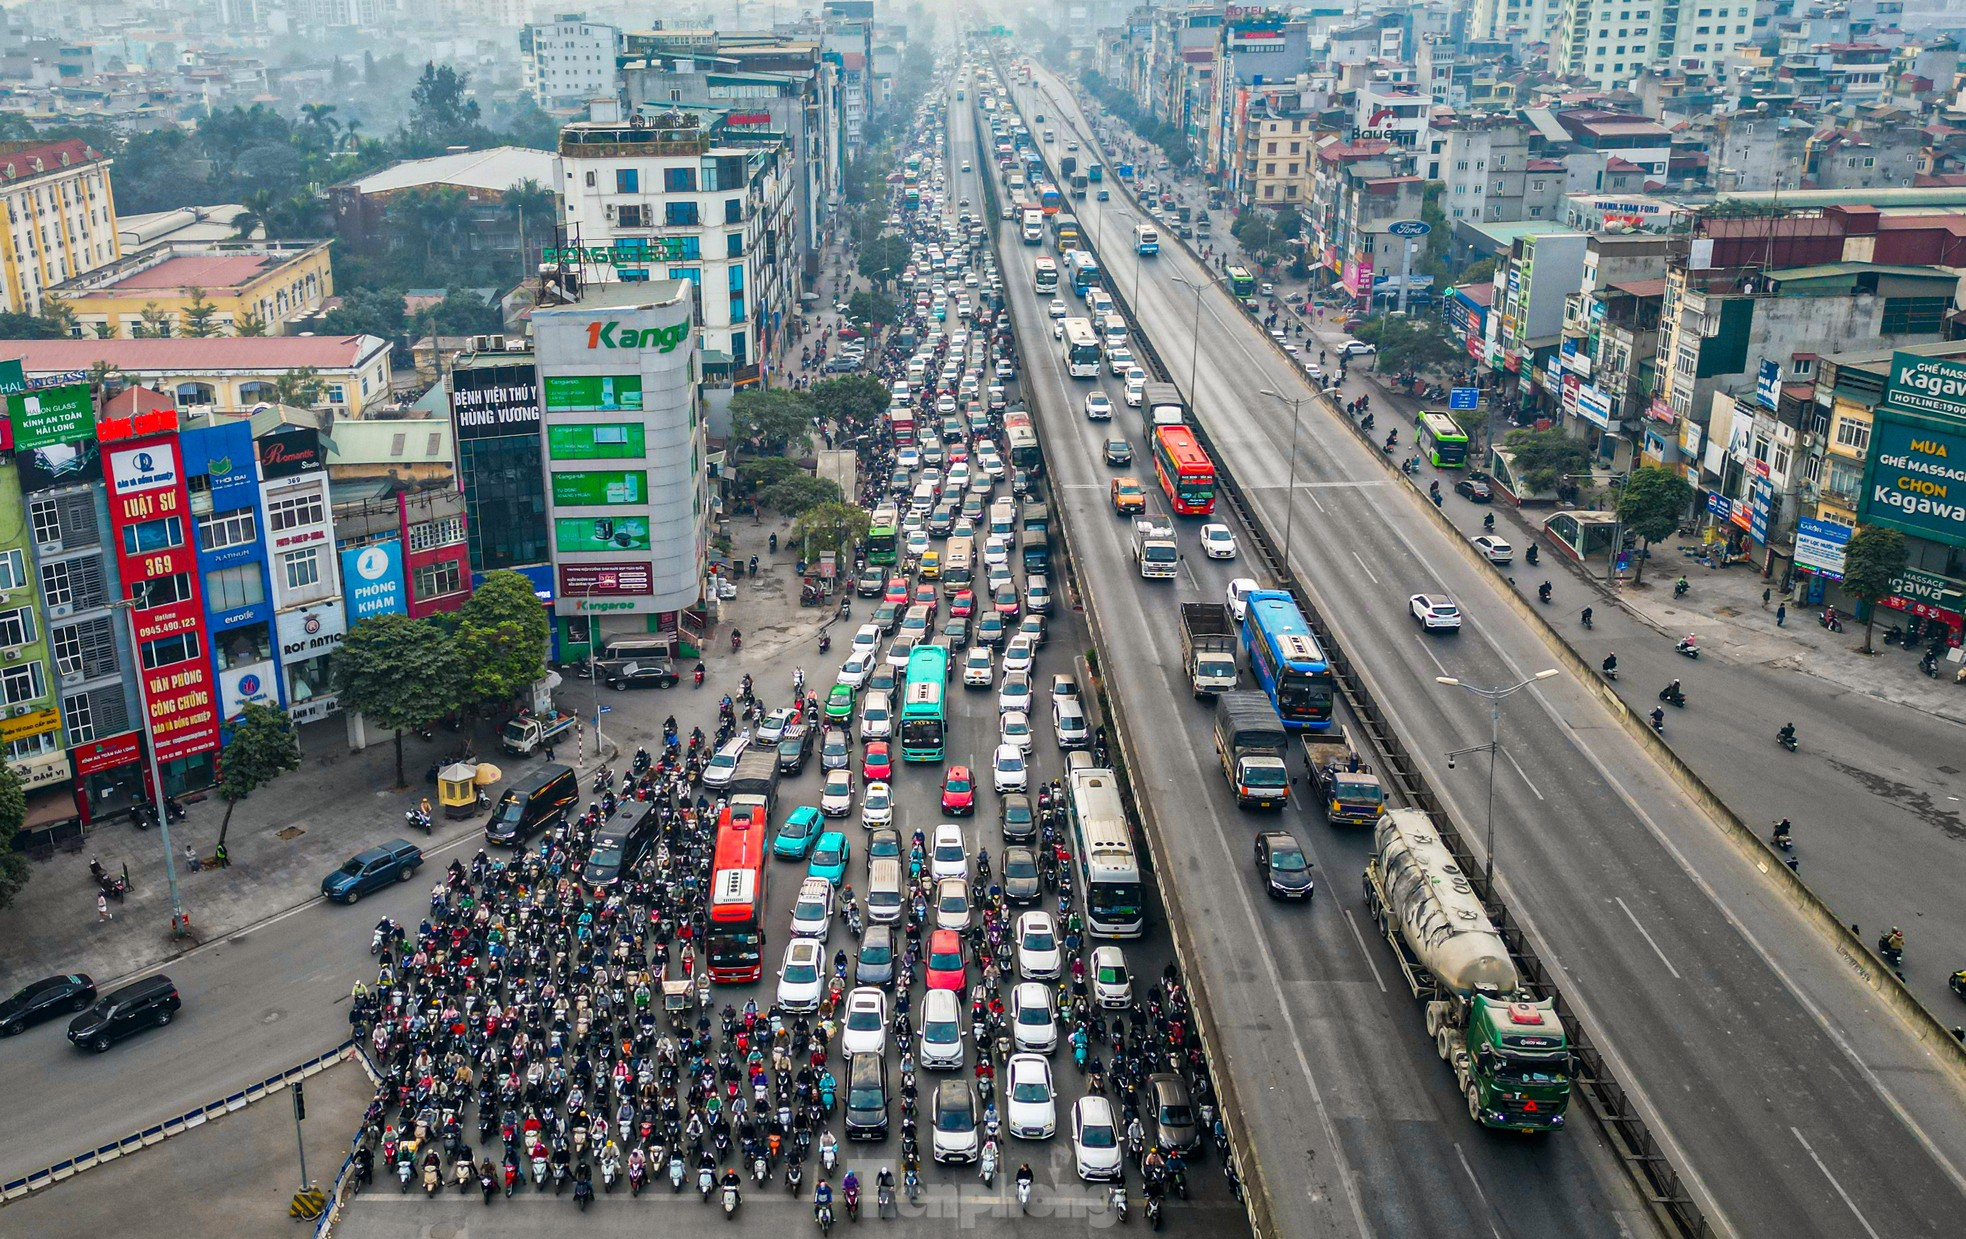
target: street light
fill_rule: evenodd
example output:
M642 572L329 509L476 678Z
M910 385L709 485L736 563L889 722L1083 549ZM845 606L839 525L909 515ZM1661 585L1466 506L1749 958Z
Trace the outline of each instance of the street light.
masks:
M1136 247L1134 259L1135 270L1133 281L1132 305L1137 316L1140 311L1140 304L1138 294L1138 285L1142 261ZM1139 222L1138 217L1127 211L1110 209L1101 213L1102 226L1107 214L1126 219L1135 224Z
M1195 306L1191 338L1190 402L1198 402L1198 360L1199 326L1203 289L1177 272L1171 274L1171 278L1188 289L1195 296Z
M152 796L152 805L163 848L171 914L172 937L184 937L191 929L181 896L175 866L175 855L170 834L170 820L168 800L162 782L150 709L143 688L139 683L139 698L147 766ZM132 664L140 679L142 672L142 648L136 623L137 598L133 597L108 603L110 609L123 611L127 620Z
M1290 407L1292 422L1291 448L1289 455L1289 483L1286 495L1286 534L1284 546L1284 565L1289 569L1292 538L1294 527L1295 489L1301 407L1306 401L1307 397L1287 396L1274 390L1266 388L1260 392Z
M1436 676L1436 683L1459 688L1487 701L1491 711L1491 740L1486 744L1454 750L1447 754L1450 770L1459 755L1486 751L1489 756L1488 782L1485 833L1484 884L1492 890L1494 870L1494 840L1493 799L1495 775L1495 757L1499 748L1499 721L1501 701L1534 683L1558 676L1561 672L1553 667L1539 671L1525 680L1503 687L1485 687L1468 684L1453 676Z

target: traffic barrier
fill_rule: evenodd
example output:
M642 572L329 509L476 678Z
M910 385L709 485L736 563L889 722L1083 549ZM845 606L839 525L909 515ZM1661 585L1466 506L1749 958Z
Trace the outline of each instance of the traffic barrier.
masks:
M358 1048L353 1041L345 1041L334 1049L314 1057L251 1086L149 1126L97 1148L57 1162L23 1176L0 1183L0 1207L10 1204L90 1169L190 1131L207 1122L246 1107L251 1102L280 1091L295 1081L305 1079L341 1062Z
M1579 1090L1662 1226L1674 1235L1703 1239L1713 1231L1670 1160L1557 985L1554 971L1544 965L1534 946L1486 884L1454 817L1447 811L1400 740L1303 583L1291 573L1278 551L1279 541L1261 519L1213 444L1191 390L1188 395L1196 437L1216 464L1220 492L1250 532L1271 572L1295 597L1332 663L1340 688L1398 794L1429 815L1496 920L1523 975L1541 992L1554 997L1577 1057ZM1118 279L1107 290L1131 326L1147 369L1160 381L1176 381L1144 330ZM1264 1195L1259 1162L1246 1159L1239 1147L1238 1164L1244 1169L1252 1218L1260 1234L1279 1233L1265 1226L1255 1202ZM1205 979L1184 967L1205 1041L1209 1040ZM1184 936L1174 912L1179 894L1164 885L1162 898L1169 902L1179 954ZM1217 1079L1227 1113L1232 1081ZM1097 258L1096 243L1088 231L1080 241ZM1088 150L1104 155L1088 135L1081 133ZM1125 730L1123 710L1117 710L1123 743ZM1270 341L1281 356L1289 357L1275 340ZM1071 525L1060 521L1069 543Z

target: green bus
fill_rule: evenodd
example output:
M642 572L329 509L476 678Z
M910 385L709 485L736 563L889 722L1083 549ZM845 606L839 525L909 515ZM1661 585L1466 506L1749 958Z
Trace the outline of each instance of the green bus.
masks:
M1257 285L1254 278L1244 266L1232 265L1227 268L1225 274L1231 290L1238 300L1249 298L1255 295Z
M875 565L890 565L896 563L900 520L898 507L891 503L883 503L876 508L872 515L867 540L866 562Z
M942 645L924 644L912 649L907 666L900 723L900 749L903 762L938 762L943 759L945 748L945 698L949 652Z
M1417 418L1417 434L1420 450L1436 467L1458 468L1467 464L1468 436L1451 415L1442 411L1421 411Z

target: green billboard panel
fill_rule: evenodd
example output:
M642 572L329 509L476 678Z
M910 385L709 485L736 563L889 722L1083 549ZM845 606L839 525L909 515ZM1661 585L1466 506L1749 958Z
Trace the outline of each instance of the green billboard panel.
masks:
M584 425L553 425L548 428L548 453L552 460L612 459L641 459L646 455L645 428L641 423L605 423Z
M639 517L563 517L555 519L555 546L559 552L590 552L624 550L650 550L651 546L648 519Z
M92 438L95 424L95 411L90 384L80 383L11 394L6 397L7 412L13 429L16 450L30 450L56 443L74 442Z
M640 375L562 375L544 377L542 387L545 408L549 410L640 410L642 406L642 380Z
M1860 521L1881 524L1952 546L1966 546L1966 424L1941 430L1932 419L1901 420L1880 409L1874 421Z
M604 506L645 504L649 501L646 473L642 471L605 472L601 471L552 473L553 502L557 506Z

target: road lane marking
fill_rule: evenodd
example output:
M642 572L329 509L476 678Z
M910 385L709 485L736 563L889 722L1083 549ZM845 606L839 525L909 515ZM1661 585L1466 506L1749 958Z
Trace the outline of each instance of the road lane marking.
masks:
M1676 980L1684 980L1656 941L1621 897L1614 897L1615 901L1660 960Z
M1503 746L1501 750L1523 782L1539 801L1547 800L1526 773L1512 753L1507 747Z
M1382 994L1390 993L1376 965L1376 964L1350 909L1345 907L1343 914L1349 928Z
M1791 1132L1809 1155L1819 1170L1835 1189L1838 1194L1871 1239L1880 1239L1879 1234L1857 1207L1850 1195L1828 1168L1798 1128L1791 1126Z
M1488 1218L1490 1232L1494 1239L1503 1239L1501 1232L1494 1222L1494 1211L1487 1198L1476 1175L1466 1158L1461 1144L1457 1141L1453 1145L1457 1158L1467 1176L1470 1180Z
M1439 671L1441 676L1452 678L1451 674L1434 652L1430 643L1424 633L1414 633L1414 639L1422 650Z
M1352 556L1375 586L1382 585L1379 579L1366 564L1362 557L1354 550Z

